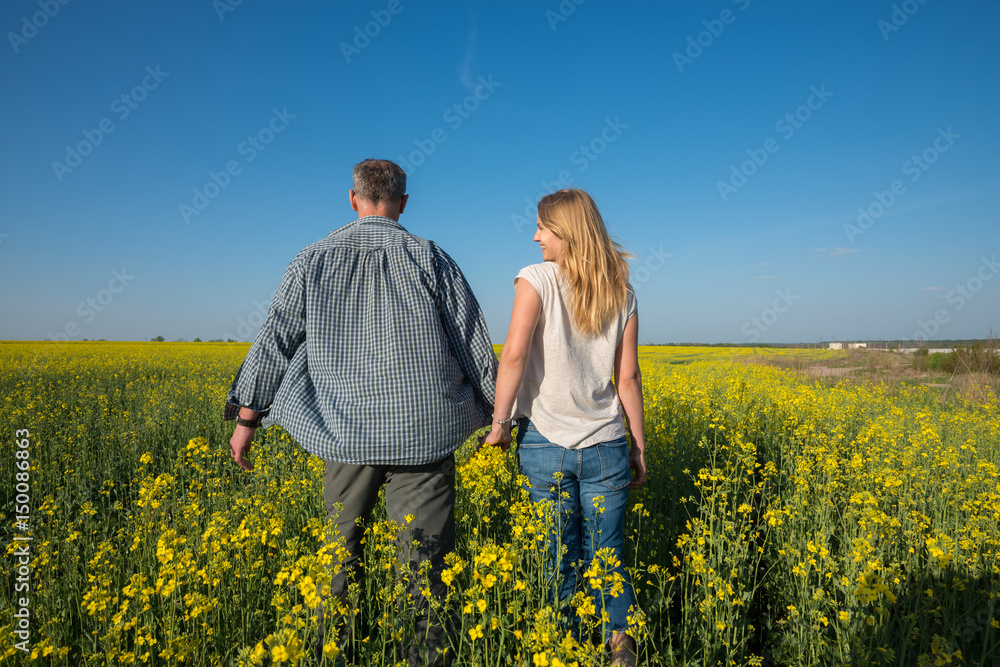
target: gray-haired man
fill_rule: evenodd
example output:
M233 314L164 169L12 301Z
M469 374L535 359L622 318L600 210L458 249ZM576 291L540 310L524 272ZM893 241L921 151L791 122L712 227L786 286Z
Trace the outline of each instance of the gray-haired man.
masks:
M335 517L350 556L345 570L333 578L330 596L347 604L347 575L362 554L362 529L355 520L369 517L384 484L387 515L406 529L400 539L400 559L415 572L422 561L430 560L431 593L443 601L445 590L440 580L444 555L454 549L454 451L474 430L491 423L497 363L481 310L459 267L437 244L409 234L397 221L408 201L405 172L393 162L368 159L355 166L350 201L359 218L304 249L289 265L264 323L234 381L227 398L227 417L238 417L230 453L238 465L251 470L246 458L257 425L280 424L308 451L326 460L325 497L329 518ZM424 664L440 659L436 649L443 648L442 623L429 618L424 601L414 646L409 647L411 664ZM410 600L423 601L417 582L411 576Z

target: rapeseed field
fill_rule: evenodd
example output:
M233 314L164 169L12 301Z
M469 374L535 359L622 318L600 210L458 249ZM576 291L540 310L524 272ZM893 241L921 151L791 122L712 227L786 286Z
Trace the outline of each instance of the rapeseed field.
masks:
M789 370L747 362L748 350L658 347L641 349L650 478L630 499L626 561L639 595L632 619L639 635L641 660L650 665L1000 665L1000 404L942 399L931 387L817 383ZM197 665L336 664L346 656L334 641L317 646L316 606L344 555L323 521L322 462L306 454L278 427L258 432L252 473L241 470L228 457L232 424L220 421L225 392L248 347L240 344L100 343L0 343L0 386L3 390L0 519L5 578L0 583L0 658L4 663ZM458 545L443 576L450 593L429 603L455 620L454 664L551 666L607 664L594 633L603 610L582 590L568 609L580 630L567 632L565 614L546 597L543 539L553 513L524 500L513 455L469 441L459 450ZM367 529L364 577L356 584L355 609L328 610L326 624L356 623L349 659L359 665L397 665L396 646L413 638L413 602L404 599L402 579L425 573L395 571L395 539L402 529L380 513ZM582 577L605 601L622 589L606 553ZM829 357L836 351L757 351L758 355Z

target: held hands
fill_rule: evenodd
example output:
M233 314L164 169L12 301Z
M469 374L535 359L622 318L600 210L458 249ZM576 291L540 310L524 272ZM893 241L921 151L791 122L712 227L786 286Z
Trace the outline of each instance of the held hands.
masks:
M494 423L491 432L484 437L480 436L480 448L485 444L499 446L503 452L507 451L512 440L510 425L509 421L506 425L501 425Z

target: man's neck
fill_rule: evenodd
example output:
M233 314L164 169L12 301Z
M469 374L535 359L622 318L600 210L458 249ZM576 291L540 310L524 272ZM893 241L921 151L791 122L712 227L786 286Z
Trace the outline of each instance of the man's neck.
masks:
M358 196L353 189L349 191L349 197L352 209L358 212L358 219L369 216L382 216L398 222L398 220L403 211L408 200L408 195L403 195L399 200L390 202L383 200L376 203Z
M393 211L385 207L380 207L376 208L359 209L358 214L359 219L370 216L377 216L391 219L398 222L399 214L398 210Z

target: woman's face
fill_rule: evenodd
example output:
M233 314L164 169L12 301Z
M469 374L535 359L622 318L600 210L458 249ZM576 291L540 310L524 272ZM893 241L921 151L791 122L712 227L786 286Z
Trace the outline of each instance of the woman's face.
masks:
M539 242L543 261L550 261L560 263L563 243L562 239L543 225L539 217L537 221L537 230L532 240Z

